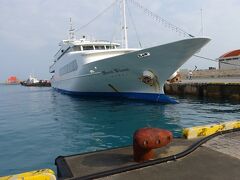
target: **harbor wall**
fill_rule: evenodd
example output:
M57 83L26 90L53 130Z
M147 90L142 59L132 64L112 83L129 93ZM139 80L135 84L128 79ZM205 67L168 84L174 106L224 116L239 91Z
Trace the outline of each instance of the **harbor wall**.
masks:
M164 89L165 93L169 95L177 95L182 96L189 95L193 96L210 98L219 99L224 99L235 100L240 101L240 83L169 83L165 84Z
M223 70L215 69L212 69L208 70L199 70L193 71L192 77L195 78L214 78L231 77L240 77L240 71L239 69ZM185 70L179 72L179 73L182 79L187 79L188 75L188 71L187 70L183 71Z

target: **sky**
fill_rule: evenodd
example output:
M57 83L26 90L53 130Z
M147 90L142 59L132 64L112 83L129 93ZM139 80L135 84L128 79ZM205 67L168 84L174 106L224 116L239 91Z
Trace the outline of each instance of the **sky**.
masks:
M81 28L105 9L111 5L115 0L0 0L0 82L5 81L9 76L13 75L17 76L20 80L26 80L31 73L39 79L50 79L49 67L53 61L53 56L59 50L58 43L62 40L68 38L69 18L71 17L75 28L77 29L76 36L80 37L84 35L91 39L97 39L121 42L121 22L119 6L119 2L116 3L97 19L84 28ZM189 33L195 36L206 36L212 38L211 42L202 49L198 54L202 56L214 59L231 50L240 49L240 40L239 36L240 26L240 0L174 0L135 0L154 13ZM131 0L127 0L127 16L129 47L139 47L139 41L143 48L175 41L185 38L164 24L156 22L153 18L148 16L140 9L133 4ZM218 67L218 63L197 58L192 58L181 67L183 69L194 69L196 65L198 69L207 69L210 67Z

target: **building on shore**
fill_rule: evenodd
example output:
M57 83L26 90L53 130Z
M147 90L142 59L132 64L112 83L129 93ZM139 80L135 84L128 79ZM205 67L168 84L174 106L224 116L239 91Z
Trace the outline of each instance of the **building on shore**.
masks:
M221 56L218 58L219 64L219 68L220 70L235 69L240 69L240 49L236 50L234 50L226 53Z

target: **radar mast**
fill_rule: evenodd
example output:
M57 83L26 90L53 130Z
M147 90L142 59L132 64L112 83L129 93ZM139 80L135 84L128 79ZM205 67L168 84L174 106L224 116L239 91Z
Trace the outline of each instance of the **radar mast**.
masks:
M75 29L73 27L72 20L70 16L70 23L69 36L69 40L74 40L75 38Z

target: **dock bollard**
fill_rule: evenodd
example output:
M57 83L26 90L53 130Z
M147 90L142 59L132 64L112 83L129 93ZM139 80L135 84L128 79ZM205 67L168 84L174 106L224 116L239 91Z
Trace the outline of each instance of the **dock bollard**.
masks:
M133 151L134 161L139 162L141 162L153 159L155 158L155 154L153 149L159 148L165 146L172 141L173 137L172 133L170 131L157 128L142 128L135 131L133 138Z

